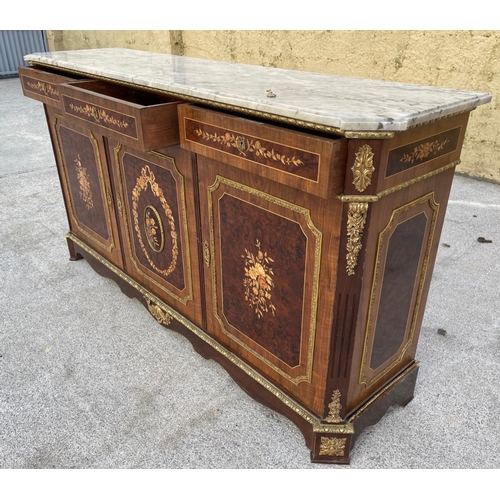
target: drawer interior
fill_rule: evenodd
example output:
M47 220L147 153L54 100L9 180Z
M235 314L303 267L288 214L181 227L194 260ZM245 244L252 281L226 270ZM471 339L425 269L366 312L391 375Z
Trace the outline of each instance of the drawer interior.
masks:
M71 82L70 86L98 96L102 96L141 106L150 106L172 102L178 102L178 100L168 97L129 87L114 84L103 81L93 80L82 80L84 81Z

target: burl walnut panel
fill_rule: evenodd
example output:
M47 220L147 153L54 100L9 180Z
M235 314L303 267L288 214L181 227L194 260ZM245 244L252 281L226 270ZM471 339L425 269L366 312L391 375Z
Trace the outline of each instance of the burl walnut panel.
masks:
M291 367L299 364L303 309L305 263L307 247L307 239L298 223L242 200L232 195L224 193L218 200L220 252L222 307L221 311L228 323Z

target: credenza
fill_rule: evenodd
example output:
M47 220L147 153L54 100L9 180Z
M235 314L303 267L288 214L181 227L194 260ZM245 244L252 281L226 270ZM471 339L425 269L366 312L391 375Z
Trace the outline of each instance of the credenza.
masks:
M454 170L458 164L470 111L492 99L487 93L268 68L123 49L96 49L27 55L30 66L19 70L24 95L43 102L69 221L67 240L71 260L85 258L96 271L117 281L123 292L142 301L156 321L186 336L199 353L220 363L240 386L255 399L291 419L303 433L313 462L347 464L354 441L363 429L376 423L392 404L405 405L412 399L418 370L415 354Z

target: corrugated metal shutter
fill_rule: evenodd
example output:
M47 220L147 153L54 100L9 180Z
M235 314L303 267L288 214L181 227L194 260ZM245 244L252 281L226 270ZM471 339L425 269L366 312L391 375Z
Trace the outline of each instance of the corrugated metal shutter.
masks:
M45 31L39 30L0 30L0 77L6 77L18 75L18 66L27 66L23 59L24 55L36 52L47 52L47 43Z

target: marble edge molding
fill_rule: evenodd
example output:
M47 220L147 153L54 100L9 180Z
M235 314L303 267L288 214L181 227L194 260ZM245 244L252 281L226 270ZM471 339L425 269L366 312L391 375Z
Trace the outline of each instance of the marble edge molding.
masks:
M99 77L184 97L188 101L201 101L216 107L241 110L250 115L276 117L283 122L296 122L308 128L314 128L344 135L348 134L379 133L381 137L392 137L395 132L400 132L419 125L455 114L472 110L491 101L491 95L487 93L369 79L339 76L256 66L139 51L128 49L90 49L82 51L61 51L59 59L56 52L28 54L24 58L29 64L53 67L83 75ZM234 68L252 72L257 76L265 73L272 75L269 85L274 86L278 95L277 99L250 95L254 88L247 90L247 97L240 97L233 93L173 81L183 76L182 69L173 70L170 66L184 61L192 65L216 65L220 68ZM322 98L321 91L315 96L315 79L324 86L326 82L353 82L374 86L373 99L357 102L340 97L331 108L317 106L318 100ZM426 99L433 98L427 109L414 111L404 100L388 97L388 86L393 86L396 91L424 92ZM282 85L290 93L290 82L295 79L300 89L301 97L306 96L302 102L298 98L280 99L279 75L283 75L283 80L290 79ZM106 58L112 62L114 54L128 60L122 71L106 66ZM169 63L170 73L166 72L155 74L155 58ZM131 71L134 67L134 59L148 70L142 75ZM310 75L311 83L307 82L308 89L304 89L307 80L298 80L297 76ZM195 81L197 74L186 71L187 80ZM66 60L62 57L80 56L81 62ZM305 101L309 95L312 104L316 98L316 109ZM379 104L375 105L378 93ZM456 96L450 103L450 96ZM101 57L93 59L92 55ZM439 105L440 100L445 104Z

